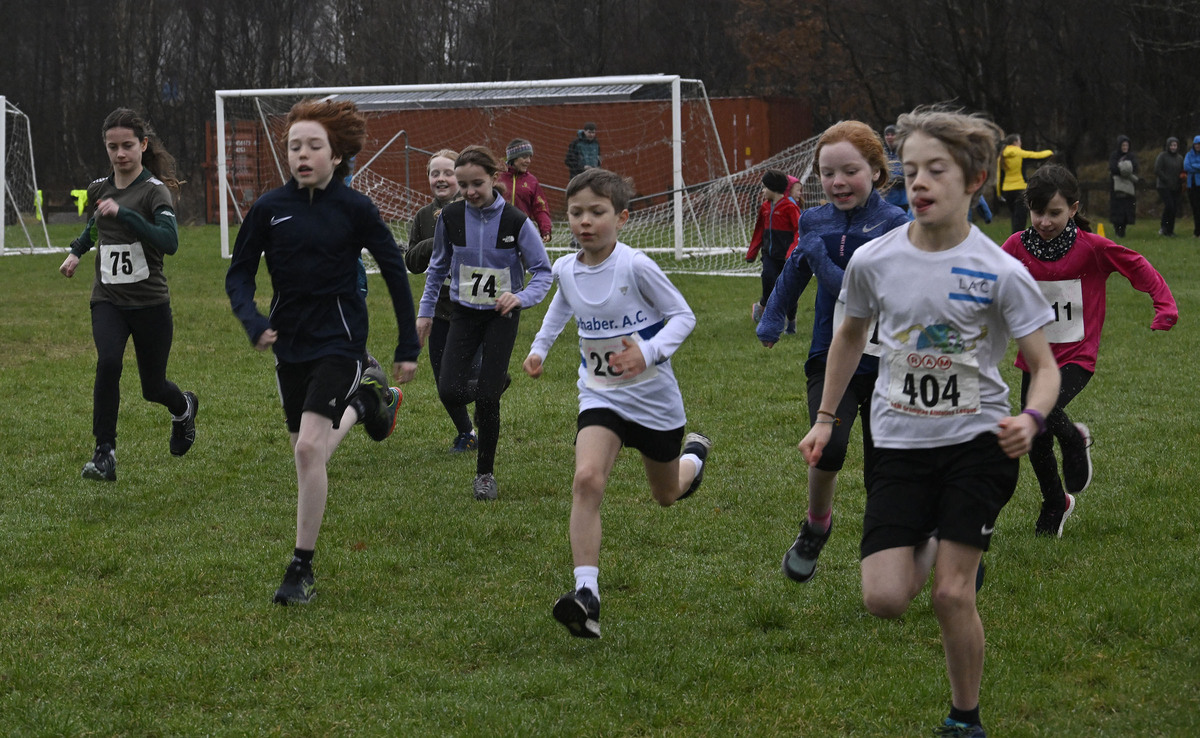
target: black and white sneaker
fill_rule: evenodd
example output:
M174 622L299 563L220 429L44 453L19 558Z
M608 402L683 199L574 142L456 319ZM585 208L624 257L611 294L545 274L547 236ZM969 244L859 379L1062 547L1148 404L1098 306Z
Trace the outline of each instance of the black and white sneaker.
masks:
M708 437L698 433L689 433L685 438L683 454L693 453L706 464L708 455L711 449L712 443ZM695 476L688 489L677 499L681 500L690 496L700 487L704 474L704 465Z
M1067 492L1071 494L1077 494L1086 490L1092 480L1093 474L1093 467L1090 454L1090 449L1094 442L1088 426L1082 423L1076 423L1075 426L1082 438L1083 444L1082 450L1071 453L1064 452L1063 467L1063 481Z
M183 456L193 446L196 436L195 420L198 410L198 399L195 393L186 390L183 394L187 404L187 409L182 417L178 418L173 417L170 441L170 453L174 456Z
M785 554L782 561L782 569L784 574L794 581L801 583L805 583L812 579L815 574L817 560L821 551L828 540L832 529L832 524L823 534L819 534L810 529L807 519L802 522L799 533L793 544Z
M557 621L563 624L573 636L583 638L600 638L600 601L591 589L585 587L573 592L569 592L558 599L553 608L553 615Z
M1041 536L1061 538L1065 521L1073 512L1076 505L1074 496L1065 492L1063 508L1050 508L1043 502L1039 516L1035 524L1035 535Z
M102 481L116 481L116 474L115 449L109 444L105 443L97 446L91 460L86 463L82 470L81 478Z
M274 602L284 606L291 604L305 604L311 601L316 595L315 588L315 577L310 563L306 564L294 557L285 571L285 575L281 584L274 594Z

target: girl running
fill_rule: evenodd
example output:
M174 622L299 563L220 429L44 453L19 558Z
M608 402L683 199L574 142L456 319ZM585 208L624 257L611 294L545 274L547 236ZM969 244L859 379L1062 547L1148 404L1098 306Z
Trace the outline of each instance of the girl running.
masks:
M398 329L393 371L400 384L412 380L420 347L414 325L411 294L399 247L370 199L343 184L350 158L361 150L366 134L365 122L353 103L306 100L293 105L284 123L291 181L261 196L251 207L237 236L225 286L234 312L243 325L251 343L258 351L274 350L278 385L297 470L297 525L294 554L273 600L280 605L308 603L315 595L312 561L328 495L327 465L338 445L357 421L375 441L391 434L402 395L397 387L387 388L382 372L367 366L368 307L357 283L359 258L364 247L373 255L391 295ZM273 290L269 317L262 315L255 306L256 274L264 255Z
M173 325L169 291L163 268L165 255L177 253L178 238L173 199L181 183L175 178L175 162L144 119L132 110L119 107L107 116L100 130L113 170L110 176L95 180L88 188L88 201L97 204L82 234L71 243L70 252L58 269L65 277L73 277L82 255L95 246L99 247L90 301L93 338L97 351L93 406L94 455L83 467L83 478L115 482L117 425L123 357L128 340L132 335L144 399L166 406L173 418L169 449L174 456L184 456L195 441L198 400L194 392L183 392L165 376L173 338Z
M495 500L499 492L493 471L500 425L500 399L508 381L508 366L517 333L521 309L530 307L543 300L551 284L551 266L536 225L516 207L507 204L494 187L500 164L484 146L468 146L455 160L455 175L464 200L444 207L435 227L433 249L418 313L417 330L422 343L430 336L439 290L447 275L450 279L451 317L438 384L439 394L446 405L464 405L474 399L478 444L477 470L472 492L476 500ZM473 359L482 346L482 355L477 386L473 399L469 387ZM528 285L523 282L526 270L532 273Z
M803 211L799 221L799 242L782 270L757 330L758 338L768 349L778 341L788 307L794 306L814 273L818 279L811 344L805 369L810 420L816 421L823 388L827 352L842 311L837 301L845 268L852 254L864 244L909 221L903 209L884 201L877 191L889 183L888 159L878 135L867 125L858 121L842 121L824 131L818 142L813 166L829 203ZM861 415L865 478L869 481L873 466L869 409L872 389L878 370L877 347L863 354L852 382L836 411L837 424L829 447L818 464L807 471L808 509L796 540L784 556L782 566L785 575L798 582L807 582L814 576L819 555L831 532L833 498L856 415Z
M433 155L428 162L428 178L434 201L421 208L414 217L410 226L408 246L404 257L406 266L414 274L424 273L428 267L432 253L435 225L444 207L459 198L458 185L454 175L454 161L459 153L444 148ZM438 295L428 345L429 356L435 384L439 375L450 322L451 304L448 282L444 281ZM477 442L470 415L465 404L449 405L442 403L456 428L457 434L450 447L450 452L459 453L475 450Z
M1034 528L1037 535L1061 537L1065 520L1075 511L1075 496L1090 484L1093 471L1090 453L1092 437L1087 425L1072 422L1064 409L1084 388L1094 374L1106 307L1106 281L1113 272L1122 273L1136 289L1151 295L1155 314L1150 330L1168 330L1177 322L1178 310L1172 294L1161 274L1139 253L1090 232L1089 220L1079 211L1080 190L1076 178L1061 165L1046 165L1030 176L1024 200L1032 214L1032 227L1009 237L1001 247L1025 264L1054 310L1055 320L1044 328L1062 377L1057 402L1046 418L1047 432L1036 437L1029 456L1044 499ZM1022 402L1026 401L1030 379L1028 363L1020 352L1015 365L1022 370ZM1060 479L1053 440L1057 439L1061 450L1063 475Z

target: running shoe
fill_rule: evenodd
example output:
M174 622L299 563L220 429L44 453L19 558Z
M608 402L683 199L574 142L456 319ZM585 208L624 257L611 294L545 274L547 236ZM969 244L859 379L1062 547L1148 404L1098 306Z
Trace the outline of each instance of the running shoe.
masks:
M569 592L558 599L553 608L553 616L568 629L572 636L583 638L600 638L600 601L591 589L585 587L573 592Z
M752 318L755 323L760 321L764 311L764 306L757 301L752 303Z
M498 485L492 473L488 473L477 475L473 483L473 492L475 500L484 501L489 501L496 500L498 496Z
M190 391L183 392L188 407L182 417L172 419L172 429L169 446L171 455L182 456L192 447L196 437L195 419L198 411L198 399L195 393Z
M690 496L698 489L702 481L707 460L712 444L710 438L698 433L689 433L685 439L683 454L693 453L703 462L700 470L695 476L687 490L677 499L681 500Z
M294 557L285 571L285 575L281 584L274 594L274 602L281 605L298 604L306 604L316 597L316 593L314 589L315 579L311 565L302 562Z
M385 440L393 433L396 423L399 408L403 400L403 392L397 387L389 387L383 394L383 400L378 412L373 415L368 415L364 423L364 429L371 439L378 442Z
M784 574L795 582L805 583L811 580L815 574L817 560L831 533L832 525L822 534L814 532L806 519L802 522L799 533L793 544L785 554L782 561L782 569Z
M972 725L946 718L941 725L937 726L933 732L935 736L939 736L947 738L986 738L986 733L981 725L977 724Z
M116 481L116 472L115 449L109 444L105 443L97 446L91 460L85 464L82 470L81 478L102 481Z
M477 437L474 430L458 434L454 440L450 449L451 453L462 453L471 451L477 449Z
M1061 538L1065 521L1073 512L1076 504L1074 496L1068 493L1064 493L1065 501L1065 507L1061 509L1049 509L1044 501L1041 510L1035 525L1035 535L1042 536Z
M1086 490L1093 478L1093 467L1090 454L1090 449L1094 441L1089 429L1085 424L1077 423L1075 425L1083 440L1083 447L1081 451L1067 454L1064 450L1063 469L1063 480L1067 493L1078 494Z

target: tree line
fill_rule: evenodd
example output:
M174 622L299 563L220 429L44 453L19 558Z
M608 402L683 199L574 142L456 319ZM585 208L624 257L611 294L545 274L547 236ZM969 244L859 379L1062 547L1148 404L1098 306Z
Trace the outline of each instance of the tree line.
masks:
M1005 130L1022 133L1026 145L1055 149L1069 165L1106 157L1119 133L1133 136L1137 148L1158 148L1169 134L1186 142L1200 131L1200 78L1190 66L1200 48L1200 0L1014 0L1004 3L951 0L823 0L783 3L772 0L539 0L108 0L4 0L0 28L0 89L30 117L40 183L47 192L76 188L107 170L98 127L111 108L128 105L146 114L177 159L190 196L200 198L205 155L204 124L214 118L214 89L434 83L667 72L702 79L711 96L752 95L799 97L811 103L814 131L842 118L858 118L879 127L920 103L942 102L990 113Z

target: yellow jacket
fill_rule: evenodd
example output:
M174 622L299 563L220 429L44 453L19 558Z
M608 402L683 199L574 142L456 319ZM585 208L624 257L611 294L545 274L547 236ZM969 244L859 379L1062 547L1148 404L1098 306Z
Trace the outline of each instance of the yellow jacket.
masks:
M1053 155L1053 151L1048 149L1036 152L1025 150L1014 144L1010 144L1004 148L998 158L996 190L997 196L1001 196L1003 191L1026 190L1026 185L1022 171L1024 159L1043 159Z

